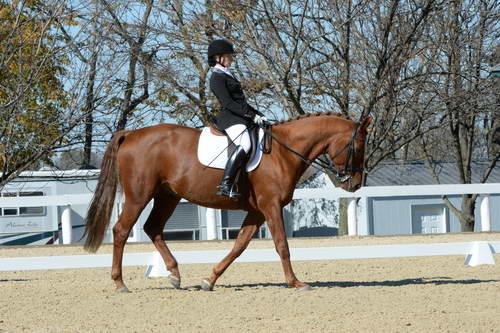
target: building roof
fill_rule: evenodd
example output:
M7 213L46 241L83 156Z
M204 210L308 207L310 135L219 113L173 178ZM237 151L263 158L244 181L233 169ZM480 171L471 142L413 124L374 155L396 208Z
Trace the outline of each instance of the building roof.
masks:
M29 182L37 181L41 180L50 181L61 181L70 179L73 180L84 180L97 179L101 171L97 169L91 170L75 170L51 170L29 171L24 171L19 174L19 176L11 180L10 183Z
M427 165L424 161L413 161L409 162L394 162L382 163L377 166L370 173L367 178L367 186L384 186L407 185L428 185L437 184L433 177ZM58 171L54 170L34 171L26 171L21 173L14 181L24 181L31 178L46 178L57 180L63 178L80 178L85 179L98 178L100 170L72 170ZM456 184L460 183L457 167L455 162L439 162L437 170L441 184ZM472 183L479 183L481 178L490 164L490 161L474 161L472 164ZM488 178L487 183L500 183L500 162L497 165ZM317 170L311 168L311 174L318 175Z
M500 77L500 64L498 64L496 65L491 68L490 67L490 72L489 77Z
M404 185L426 185L437 184L427 164L422 161L415 161L413 162L396 162L379 164L375 169L371 171L367 178L367 186L381 186ZM436 169L441 184L456 184L460 183L458 170L455 162L440 162ZM480 179L484 174L491 161L476 161L472 163L472 183L480 183ZM488 178L487 183L500 183L500 166L498 163Z

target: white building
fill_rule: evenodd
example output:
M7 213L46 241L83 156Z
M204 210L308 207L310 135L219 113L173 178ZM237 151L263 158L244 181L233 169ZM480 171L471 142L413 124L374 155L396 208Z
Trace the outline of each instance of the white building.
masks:
M79 194L88 195L88 203L96 186L99 174L99 170L69 170L64 172L46 171L24 172L17 178L5 186L1 191L0 198L10 198L17 197L18 204L0 207L0 245L48 244L61 243L62 231L61 220L66 205L54 206L23 207L23 198L31 196L65 196L71 194ZM182 200L178 205L165 227L165 239L191 239L196 240L207 239L206 221L207 209ZM235 238L246 213L242 211L216 211L217 239ZM89 203L71 205L72 242L80 242L84 231L84 221ZM152 208L152 201L144 210L133 229L129 241L149 241L148 237L143 230L143 226ZM118 194L113 214L111 218L110 229L116 222L120 209L120 194ZM113 236L109 228L104 242L110 242ZM258 236L264 238L266 234L264 226Z

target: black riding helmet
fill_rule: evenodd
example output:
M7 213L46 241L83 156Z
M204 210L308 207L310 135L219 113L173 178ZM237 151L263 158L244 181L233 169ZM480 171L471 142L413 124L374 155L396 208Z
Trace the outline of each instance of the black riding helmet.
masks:
M215 66L216 62L215 63L214 56L217 55L229 54L233 54L235 53L233 45L229 41L225 40L213 40L209 45L207 54L208 56L208 62L211 67Z

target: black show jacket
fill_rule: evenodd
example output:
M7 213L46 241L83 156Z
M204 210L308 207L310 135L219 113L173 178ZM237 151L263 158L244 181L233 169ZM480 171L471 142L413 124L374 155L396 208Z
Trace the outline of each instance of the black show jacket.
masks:
M253 119L256 114L263 115L263 114L252 107L247 103L240 82L228 74L214 68L210 80L210 88L220 102L222 109L216 118L218 128L225 129L236 124L245 124L247 127L253 123Z

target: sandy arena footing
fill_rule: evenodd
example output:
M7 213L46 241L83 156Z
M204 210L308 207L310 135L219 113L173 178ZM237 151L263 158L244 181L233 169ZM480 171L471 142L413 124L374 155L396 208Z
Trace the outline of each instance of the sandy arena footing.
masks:
M109 268L12 272L0 272L0 332L279 332L500 332L500 255L495 255L497 264L468 267L463 264L464 256L295 262L293 266L299 279L312 285L313 291L299 292L285 287L281 263L234 263L219 280L213 292L199 291L200 280L209 274L213 265L181 265L182 290L173 290L165 278L146 279L143 275L146 267L124 267L124 279L132 293L128 294L114 294ZM420 243L461 242L480 240L500 241L500 233L473 233L422 236L309 238L290 240L290 247L309 247ZM0 247L0 257L67 255L85 254L81 246L47 246L43 247ZM169 242L172 250L230 249L232 241L203 241L199 242ZM146 252L155 250L152 244L128 244L125 252ZM272 240L254 240L249 248L273 248ZM104 245L98 253L111 253L111 245Z

